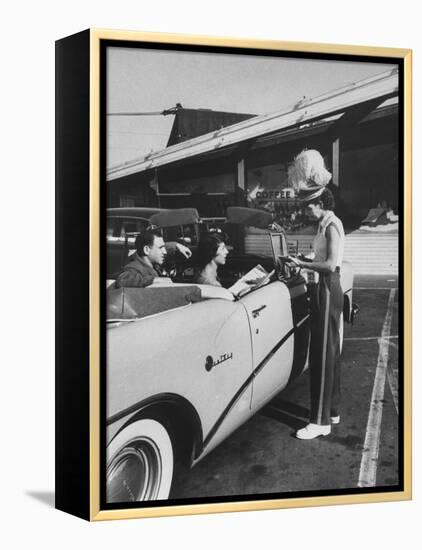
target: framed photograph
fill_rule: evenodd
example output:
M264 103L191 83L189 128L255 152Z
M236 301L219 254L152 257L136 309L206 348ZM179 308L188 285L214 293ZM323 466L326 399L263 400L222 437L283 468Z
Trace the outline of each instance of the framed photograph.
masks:
M96 520L400 500L411 499L411 50L233 39L90 29L56 42L56 507L85 519Z

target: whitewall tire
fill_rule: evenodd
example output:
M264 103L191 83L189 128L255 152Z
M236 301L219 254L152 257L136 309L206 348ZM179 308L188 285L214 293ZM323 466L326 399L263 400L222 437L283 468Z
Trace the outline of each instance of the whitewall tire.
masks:
M156 420L150 419L140 419L127 426L115 436L107 448L107 462L106 497L107 503L130 502L167 499L169 495L173 477L174 457L172 444L169 434L162 424Z

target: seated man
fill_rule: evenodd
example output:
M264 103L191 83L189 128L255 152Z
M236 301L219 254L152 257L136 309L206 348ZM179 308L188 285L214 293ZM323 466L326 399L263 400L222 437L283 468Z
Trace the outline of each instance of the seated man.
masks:
M188 259L191 255L191 250L185 246L175 242L169 243L164 243L163 239L158 231L150 230L146 230L138 236L135 243L136 251L129 262L118 275L115 285L116 288L125 287L146 287L152 284L157 277L159 278L164 276L160 268L166 260L167 254L173 258L177 250Z

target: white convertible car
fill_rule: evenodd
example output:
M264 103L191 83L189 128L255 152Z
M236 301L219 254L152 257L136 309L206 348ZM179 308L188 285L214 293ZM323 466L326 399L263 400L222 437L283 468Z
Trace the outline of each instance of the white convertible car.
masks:
M257 264L274 273L265 284L252 288L240 298L229 300L219 296L209 299L201 299L201 285L192 285L192 267L187 264L178 266L174 284L139 288L107 290L107 376L106 380L107 444L106 503L126 503L138 501L167 499L178 467L193 466L237 428L244 423L307 367L309 343L309 304L306 277L293 265L280 259L288 254L284 232L267 230L270 214L250 209L233 207L228 210L228 227L235 228L233 241L235 245L221 274L223 286L228 287ZM353 318L352 295L353 277L350 266L345 263L340 274L344 293L344 319L350 322ZM160 213L160 226L165 227L165 214Z

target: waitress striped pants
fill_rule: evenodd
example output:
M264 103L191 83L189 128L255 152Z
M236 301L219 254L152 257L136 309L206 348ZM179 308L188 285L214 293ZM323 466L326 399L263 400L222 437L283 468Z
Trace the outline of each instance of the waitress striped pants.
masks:
M340 341L339 337L340 317L343 310L343 294L340 283L340 274L338 270L333 273L320 273L319 282L311 290L311 328L310 361L311 405L310 422L315 424L326 425L330 424L330 417L340 415L339 409L341 393L340 382Z

